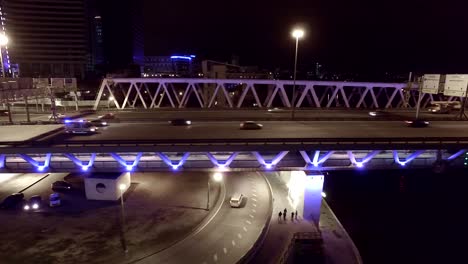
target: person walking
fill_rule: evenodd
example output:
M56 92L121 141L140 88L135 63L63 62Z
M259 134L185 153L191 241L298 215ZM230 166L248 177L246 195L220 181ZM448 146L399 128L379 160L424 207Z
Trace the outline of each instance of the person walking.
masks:
M278 223L280 221L282 216L282 212L280 211L278 215Z
M295 218L297 221L298 214L297 209L295 212Z
M285 208L283 212L283 220L287 221L286 220L287 214L287 209Z
M294 212L291 212L291 221L295 220L294 219Z

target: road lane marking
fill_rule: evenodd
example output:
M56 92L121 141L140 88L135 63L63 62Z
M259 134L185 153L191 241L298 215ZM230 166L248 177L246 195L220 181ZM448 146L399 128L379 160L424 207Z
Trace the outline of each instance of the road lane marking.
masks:
M253 187L252 192L256 192L256 188L255 190Z
M246 220L246 223L250 224L252 223L248 220Z
M247 231L247 229L244 225L243 229L246 233Z
M227 248L223 248L224 254L227 254L228 250L227 252Z
M255 207L257 207L257 205L255 203L251 204Z
M254 209L250 210L254 213L257 211Z
M242 236L239 232L237 235L239 239L242 239Z
M252 200L256 202L257 200L258 199L252 198Z
M236 243L233 239L231 242L233 246L236 246Z
M215 254L214 253L213 258L216 263L218 261L218 257L217 254Z
M257 195L253 193L252 195L255 197L257 197Z
M255 217L251 214L248 215L252 218L253 218Z

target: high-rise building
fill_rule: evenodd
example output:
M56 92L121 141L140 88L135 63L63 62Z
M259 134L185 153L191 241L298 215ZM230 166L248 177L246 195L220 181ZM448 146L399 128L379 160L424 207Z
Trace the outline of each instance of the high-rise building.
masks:
M84 0L4 0L2 4L5 18L6 30L10 40L8 49L11 62L19 65L19 77L72 77L83 78L85 73L86 55L88 48L88 42Z
M88 28L88 49L87 56L86 73L87 77L94 78L103 74L102 67L105 62L104 51L104 34L102 16L100 11L97 5L97 0L86 0L86 16Z

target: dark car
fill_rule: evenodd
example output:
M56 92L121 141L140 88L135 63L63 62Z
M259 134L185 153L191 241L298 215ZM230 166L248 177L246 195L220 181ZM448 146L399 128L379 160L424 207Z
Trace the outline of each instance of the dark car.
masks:
M173 119L175 120L171 120L169 123L175 126L188 126L192 124L191 120L183 119Z
M243 130L257 130L262 129L263 125L255 122L253 121L245 121L240 124L240 129Z
M8 116L9 113L8 110L0 110L0 116Z
M22 203L24 198L24 194L22 193L13 193L4 199L0 205L0 208L5 209L9 209L17 207L20 203Z
M67 191L72 189L72 185L70 183L63 181L57 181L53 183L52 182L51 189L54 191Z
M105 121L101 119L95 119L88 122L92 123L91 124L97 127L103 127L108 126L108 122Z
M100 119L115 119L115 115L112 113L107 113L103 115L98 117Z
M36 210L40 209L42 206L42 199L40 195L33 195L29 200L23 207L23 208L25 211Z
M429 121L418 119L413 120L405 121L406 125L410 127L415 127L419 128L426 127L430 124Z

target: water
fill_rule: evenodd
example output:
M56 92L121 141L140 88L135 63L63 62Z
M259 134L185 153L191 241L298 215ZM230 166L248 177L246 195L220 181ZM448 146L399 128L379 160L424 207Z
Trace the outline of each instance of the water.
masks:
M360 252L365 264L376 263L468 263L468 170L456 170L448 171L442 174L436 174L429 170L393 170L391 171L340 171L330 172L325 181L324 189L327 194L327 200L342 223L353 239Z

